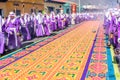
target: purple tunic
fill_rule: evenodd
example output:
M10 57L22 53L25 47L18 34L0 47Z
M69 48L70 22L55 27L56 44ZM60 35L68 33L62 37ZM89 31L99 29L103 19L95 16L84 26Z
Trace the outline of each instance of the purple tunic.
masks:
M45 31L43 25L42 26L43 20L42 15L40 13L37 17L36 26L36 35L37 37L42 36L46 35L45 34ZM41 15L41 16L40 17L40 15Z
M5 39L4 33L0 32L0 54L3 54L4 53L4 49Z
M68 25L69 19L66 14L64 18L65 18L65 25L63 26L68 27L69 23Z
M7 45L8 49L13 49L17 48L21 46L20 35L19 37L20 31L20 25L17 23L19 22L18 19L12 19L14 20L10 20L8 21L7 19L8 23L7 21L5 28L6 26L7 39L8 37L7 41Z
M29 27L27 19L25 22L25 19L27 18L21 18L21 27L22 25L21 30L23 36L23 40L26 41L26 40L30 40L31 38L30 32L28 28Z
M5 39L4 32L3 34L2 29L3 23L4 25L1 15L0 17L0 54L3 54L4 53L4 49Z
M58 27L59 29L63 29L64 27L63 19L61 15L59 13L58 20Z
M120 25L119 23L118 30L118 35L117 39L118 45L117 43L117 48L120 48Z
M55 20L55 18L53 16L50 21L51 23L51 30L53 31L57 30L57 26Z
M51 33L50 27L50 23L49 19L45 16L44 15L43 21L45 33L45 35L49 36Z
M109 39L113 40L113 46L116 47L117 43L117 30L116 17L114 16L112 16L112 19L110 25L109 31L109 35L113 34L113 37Z

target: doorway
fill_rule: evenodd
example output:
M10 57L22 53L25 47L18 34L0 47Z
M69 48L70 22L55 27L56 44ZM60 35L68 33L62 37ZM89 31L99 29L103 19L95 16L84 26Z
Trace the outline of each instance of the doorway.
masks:
M0 9L0 15L3 16L3 11L4 10Z

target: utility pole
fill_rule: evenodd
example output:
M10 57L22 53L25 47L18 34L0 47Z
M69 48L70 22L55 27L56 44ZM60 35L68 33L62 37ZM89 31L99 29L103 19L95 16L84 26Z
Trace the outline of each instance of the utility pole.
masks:
M120 0L117 0L117 2L119 6L120 9Z
M80 12L80 0L79 1L79 14Z

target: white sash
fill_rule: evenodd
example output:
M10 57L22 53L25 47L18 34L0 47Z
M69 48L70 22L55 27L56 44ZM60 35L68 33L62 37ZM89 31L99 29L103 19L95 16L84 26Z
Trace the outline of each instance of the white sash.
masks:
M14 31L15 41L15 45L18 46L17 37L17 33L16 28L10 28L10 30Z

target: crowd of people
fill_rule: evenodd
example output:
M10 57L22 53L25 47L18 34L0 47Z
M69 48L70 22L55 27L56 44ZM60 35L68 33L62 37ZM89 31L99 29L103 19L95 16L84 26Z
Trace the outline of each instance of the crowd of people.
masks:
M3 54L5 50L11 50L16 49L21 47L21 43L24 41L30 40L34 38L39 37L50 36L52 32L64 29L65 28L72 24L77 24L81 22L86 20L93 19L94 17L92 14L91 16L87 13L83 13L79 14L81 13L71 14L56 14L53 12L52 12L49 14L43 14L39 12L37 14L33 13L32 14L24 13L26 14L21 14L21 16L16 16L14 12L10 12L7 18L5 18L5 19L0 16L0 54Z
M114 49L115 56L114 57L118 64L120 61L120 9L114 8L111 9L109 9L105 12L104 21L104 25L105 33L108 38L108 42L107 45L110 46L112 45Z

